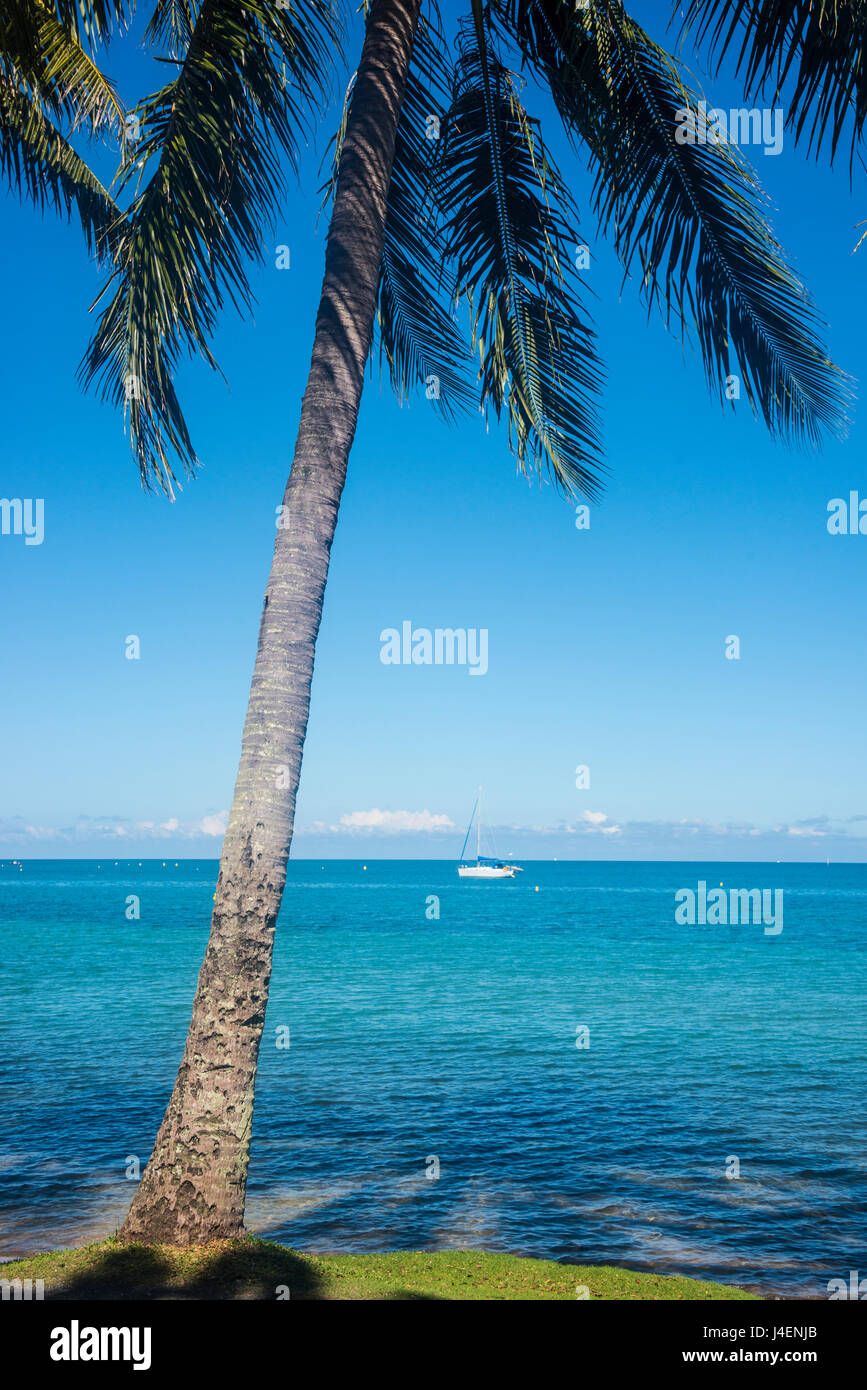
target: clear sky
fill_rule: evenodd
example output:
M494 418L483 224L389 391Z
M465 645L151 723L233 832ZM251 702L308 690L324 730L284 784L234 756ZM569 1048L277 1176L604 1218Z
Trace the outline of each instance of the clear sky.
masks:
M827 502L867 488L860 408L848 440L813 454L777 446L744 407L726 415L708 398L699 361L647 315L592 222L588 176L549 121L547 132L578 197L607 383L601 397L610 485L583 532L568 501L518 476L502 429L473 421L449 430L422 396L401 410L375 370L366 388L334 550L319 646L293 853L297 857L457 856L477 784L482 783L498 851L536 857L867 859L865 675L867 536L829 536ZM334 121L327 120L253 277L258 304L253 322L226 314L214 347L231 389L199 362L183 369L179 386L204 470L174 502L141 492L118 414L78 388L74 373L90 332L89 305L101 281L75 230L3 196L0 232L5 309L0 368L3 410L1 495L45 499L44 543L0 535L3 757L0 761L0 856L216 856L232 792L274 526L295 439L321 276L325 225L316 226L320 158ZM827 319L833 358L863 380L866 247L851 255L867 211L867 177L809 162L787 139L779 157L751 154L771 198L773 226ZM473 677L466 667L383 665L379 633L408 621L415 627L488 629L488 672ZM157 80L119 44L112 69L130 105ZM701 78L708 98L722 108L742 104L735 82ZM668 5L634 6L633 13L663 40ZM291 269L276 270L273 247L290 245ZM740 637L740 660L725 659L727 636ZM125 659L125 638L140 638L140 660ZM590 787L576 788L576 766L589 767Z

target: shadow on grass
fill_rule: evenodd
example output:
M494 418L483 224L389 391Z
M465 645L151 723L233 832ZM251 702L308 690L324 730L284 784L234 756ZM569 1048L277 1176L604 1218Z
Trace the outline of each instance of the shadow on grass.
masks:
M403 1290L392 1290L382 1294L379 1301L444 1301L441 1296L414 1290L401 1289Z
M76 1300L166 1299L175 1300L275 1300L281 1296L296 1300L322 1299L325 1295L323 1281L314 1265L303 1257L285 1248L240 1240L213 1249L213 1253L172 1252L171 1258L158 1248L123 1244L104 1249L83 1271L69 1273L62 1286L46 1292L46 1300Z

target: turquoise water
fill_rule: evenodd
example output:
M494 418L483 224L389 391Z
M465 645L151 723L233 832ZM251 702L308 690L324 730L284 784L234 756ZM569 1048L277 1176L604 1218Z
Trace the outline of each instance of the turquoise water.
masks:
M608 1262L745 1284L786 1294L825 1296L828 1279L866 1270L867 1169L865 975L867 866L543 863L508 883L461 883L449 862L292 862L280 923L258 1085L248 1200L249 1227L304 1250L484 1247L578 1262ZM212 861L0 863L2 1061L0 1065L0 1255L8 1256L100 1238L114 1230L131 1196L130 1157L146 1160L176 1073L207 933L216 869ZM784 889L784 930L769 937L760 926L680 926L674 920L674 893L701 880L734 888ZM140 897L140 921L124 916L130 894ZM589 1028L589 1048L575 1046L579 1027ZM726 1178L727 1161L737 1157L741 1177Z

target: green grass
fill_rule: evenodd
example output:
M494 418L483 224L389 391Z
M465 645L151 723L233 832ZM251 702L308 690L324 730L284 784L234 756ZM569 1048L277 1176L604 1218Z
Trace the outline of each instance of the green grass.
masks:
M320 1256L304 1255L276 1243L251 1238L182 1251L162 1246L130 1246L111 1240L75 1249L45 1253L3 1265L0 1274L4 1279L44 1279L46 1299L118 1299L122 1298L201 1299L276 1299L282 1285L292 1300L576 1300L578 1286L586 1286L590 1298L608 1300L746 1300L756 1296L737 1287L605 1266L578 1266L501 1254L459 1251Z

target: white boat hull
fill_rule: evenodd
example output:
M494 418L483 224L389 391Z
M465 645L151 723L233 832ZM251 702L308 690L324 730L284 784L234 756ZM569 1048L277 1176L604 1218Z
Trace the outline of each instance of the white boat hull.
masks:
M489 880L512 879L523 870L517 865L503 861L497 854L485 855L481 854L481 787L472 813L457 867L459 876L463 879ZM474 817L476 821L476 862L464 860Z
M461 878L484 879L492 879L513 878L522 871L518 866L508 865L499 866L479 865L458 865L458 873Z

